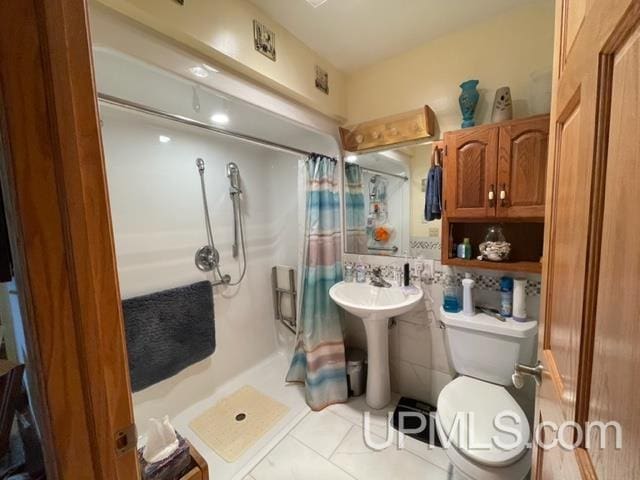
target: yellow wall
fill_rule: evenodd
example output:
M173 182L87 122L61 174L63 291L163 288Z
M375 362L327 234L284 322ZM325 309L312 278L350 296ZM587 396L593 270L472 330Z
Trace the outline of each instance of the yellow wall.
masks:
M463 30L445 35L405 53L354 72L347 77L347 98L349 124L416 108L424 103L430 105L436 114L440 132L459 129L461 120L458 102L461 81L474 78L480 80L479 89L481 96L476 113L478 123L489 123L495 90L502 86L510 86L514 103L514 116L519 117L548 112L548 108L533 109L530 99L531 74L546 72L550 80L552 61L554 10L553 0L547 0L506 12L490 20Z
M173 0L95 0L152 28L173 39L192 48L237 72L338 120L346 119L345 76L247 0L187 0L183 7ZM277 62L272 61L255 50L253 42L253 19L259 20L276 33ZM315 87L315 64L321 65L329 74L330 92L328 96Z

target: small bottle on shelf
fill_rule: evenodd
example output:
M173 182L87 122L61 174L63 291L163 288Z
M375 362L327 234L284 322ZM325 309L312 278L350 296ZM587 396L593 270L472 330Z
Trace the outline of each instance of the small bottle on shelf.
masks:
M472 249L471 245L470 240L467 236L463 241L463 251L464 255L463 258L466 259L471 259L472 255Z

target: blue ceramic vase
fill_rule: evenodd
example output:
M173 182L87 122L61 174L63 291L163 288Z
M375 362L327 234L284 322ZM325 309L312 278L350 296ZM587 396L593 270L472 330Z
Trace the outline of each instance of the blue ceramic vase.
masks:
M462 90L459 99L459 103L463 117L462 128L471 127L475 125L474 114L479 98L479 94L476 88L479 82L478 80L468 80L459 85Z

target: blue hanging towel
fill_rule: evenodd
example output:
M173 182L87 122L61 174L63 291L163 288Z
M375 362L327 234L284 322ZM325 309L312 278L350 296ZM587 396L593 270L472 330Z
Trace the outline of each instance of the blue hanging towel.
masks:
M427 178L427 182L425 198L425 204L424 217L426 221L430 221L440 219L442 214L442 167L436 164L431 166Z

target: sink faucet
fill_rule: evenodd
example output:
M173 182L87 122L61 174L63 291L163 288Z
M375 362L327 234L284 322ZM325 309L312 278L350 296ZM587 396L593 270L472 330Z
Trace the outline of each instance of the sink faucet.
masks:
M371 274L370 284L377 287L387 288L391 288L391 283L387 282L382 276L381 268L377 267L372 269Z

